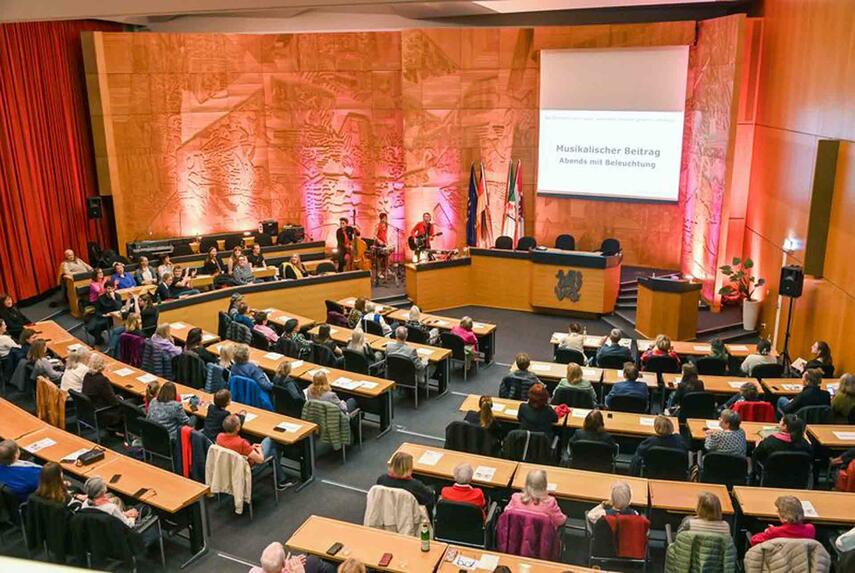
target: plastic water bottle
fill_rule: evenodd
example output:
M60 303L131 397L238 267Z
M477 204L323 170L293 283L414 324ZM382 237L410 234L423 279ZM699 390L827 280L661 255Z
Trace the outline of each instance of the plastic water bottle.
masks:
M421 549L422 552L430 552L430 533L429 526L427 522L423 522L420 529Z

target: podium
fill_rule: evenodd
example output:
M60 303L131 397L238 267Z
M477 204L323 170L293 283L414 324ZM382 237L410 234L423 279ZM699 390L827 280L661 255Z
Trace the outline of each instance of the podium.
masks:
M696 332L701 284L683 280L649 277L639 279L637 306L636 330L650 340L661 334L665 334L673 340L690 340L696 338Z

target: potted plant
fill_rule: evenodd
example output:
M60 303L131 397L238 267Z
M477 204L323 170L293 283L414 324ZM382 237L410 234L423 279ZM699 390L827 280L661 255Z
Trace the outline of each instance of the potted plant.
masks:
M751 273L754 263L749 257L743 260L738 257L734 257L731 264L721 266L720 270L725 276L729 283L721 287L718 292L724 300L735 303L742 302L743 310L743 329L748 330L755 330L759 316L760 306L760 301L755 300L753 296L757 288L765 285L765 279L754 277Z

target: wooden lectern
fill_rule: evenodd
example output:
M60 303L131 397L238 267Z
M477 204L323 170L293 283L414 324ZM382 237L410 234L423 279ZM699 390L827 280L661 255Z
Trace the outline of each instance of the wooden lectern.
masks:
M662 333L674 340L690 340L696 338L699 299L701 284L683 280L649 277L639 279L637 306L636 330L646 337L652 339Z

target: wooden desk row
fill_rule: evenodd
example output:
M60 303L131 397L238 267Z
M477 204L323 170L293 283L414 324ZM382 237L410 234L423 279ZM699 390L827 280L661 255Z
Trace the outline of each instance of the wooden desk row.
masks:
M186 565L197 559L206 552L209 538L206 501L210 489L206 485L105 448L105 458L87 466L78 466L73 462L79 454L97 447L94 442L50 425L4 399L0 399L0 436L4 439L13 439L23 449L42 461L59 463L65 471L74 475L83 481L92 477L100 477L105 480L109 489L119 494L130 497L169 514L175 514L188 510L196 513L196 519L190 519L191 527L191 548L194 554Z
M672 340L671 343L674 350L679 356L707 356L711 351L711 345L705 342ZM756 344L726 344L725 346L730 354L735 357L744 357L756 352ZM607 337L596 335L586 335L584 345L586 350L598 350L604 343ZM639 352L643 352L654 345L655 341L648 339L635 339ZM568 333L554 332L549 342L557 347ZM624 337L620 342L621 346L631 348L633 339Z

